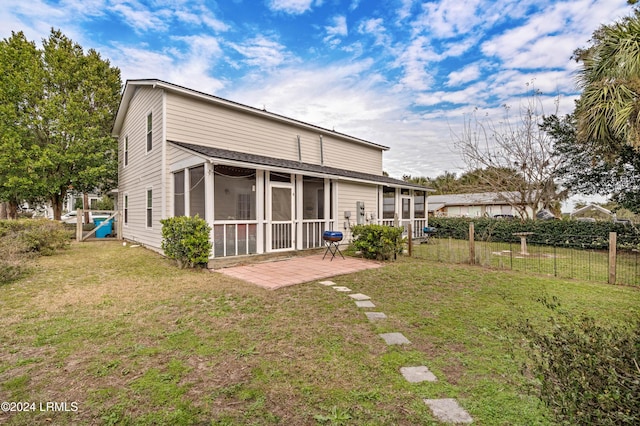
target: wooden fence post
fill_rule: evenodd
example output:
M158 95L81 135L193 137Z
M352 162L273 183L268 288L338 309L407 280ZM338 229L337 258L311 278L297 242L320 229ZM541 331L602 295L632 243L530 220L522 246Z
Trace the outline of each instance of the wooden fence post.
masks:
M413 241L412 234L412 225L410 222L408 225L408 256L411 257L412 257L412 244L413 246L412 239Z
M609 273L608 284L616 284L616 264L617 236L616 232L609 232Z
M469 225L469 258L470 256L469 263L472 265L476 264L475 263L475 251L474 230L474 224L472 221Z
M78 209L76 212L76 239L77 243L82 241L83 233L83 222L84 214L83 209Z

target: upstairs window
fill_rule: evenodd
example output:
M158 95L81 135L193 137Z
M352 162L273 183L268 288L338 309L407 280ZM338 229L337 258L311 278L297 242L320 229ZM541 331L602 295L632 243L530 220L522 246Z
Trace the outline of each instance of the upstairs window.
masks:
M129 147L128 136L125 136L124 143L124 166L127 166L128 164L128 153Z
M147 191L146 204L146 224L147 228L151 228L152 226L153 210L153 194L152 189L148 189Z
M146 148L147 152L151 151L152 149L152 129L153 125L152 120L152 113L149 113L147 117L147 129L146 138L147 136L146 143Z

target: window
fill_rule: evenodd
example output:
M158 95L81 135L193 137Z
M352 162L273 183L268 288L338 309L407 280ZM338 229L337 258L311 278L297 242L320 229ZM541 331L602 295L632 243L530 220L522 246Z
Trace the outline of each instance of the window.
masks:
M173 174L174 178L174 216L185 216L185 193L184 188L185 172L181 171Z
M385 187L383 189L383 219L394 219L395 215L395 188Z
M151 151L152 149L152 113L149 113L147 117L147 130L146 137L147 135L146 144L146 148L147 152Z
M124 166L127 166L128 164L128 148L129 150L128 136L125 136L124 143Z
M126 194L124 194L124 223L125 225L128 224L128 195Z
M426 191L414 191L414 217L417 219L426 217L425 205L426 203Z
M199 216L200 218L205 219L205 193L204 170L204 165L189 169L189 201L190 209L189 213L191 217Z
M146 213L146 226L149 228L153 227L152 226L153 212L153 194L152 189L148 189L147 192L146 201L147 199L146 206L147 206Z

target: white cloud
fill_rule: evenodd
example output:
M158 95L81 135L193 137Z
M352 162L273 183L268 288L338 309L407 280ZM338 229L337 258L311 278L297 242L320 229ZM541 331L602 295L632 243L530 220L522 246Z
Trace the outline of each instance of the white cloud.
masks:
M247 65L261 69L271 69L279 66L286 61L288 56L286 47L276 41L270 39L263 35L259 35L242 43L234 43L230 44L236 51L244 56Z
M319 6L322 2L318 0L270 0L268 5L272 10L277 11L281 11L286 13L295 15L304 13L311 10L312 6L317 5Z
M375 18L373 19L367 19L361 22L358 27L358 33L362 35L372 36L375 40L374 44L382 46L388 48L391 46L391 37L388 33L383 23L383 18Z
M473 63L458 71L454 71L450 73L448 77L447 86L455 86L473 81L477 79L481 76L481 69L479 63Z
M167 10L152 10L141 3L136 1L120 1L113 4L108 8L112 11L122 15L124 22L137 32L142 32L152 30L162 32L166 31L170 27L166 19L171 13Z
M324 42L334 47L341 43L340 37L346 37L348 34L348 30L347 25L346 16L342 15L332 17L333 25L325 26L325 30L328 35L324 38Z
M426 90L430 88L433 82L433 76L427 72L428 65L440 60L441 56L433 50L428 37L420 36L411 41L411 42L398 57L396 64L404 69L404 75L399 82L405 89L414 90Z

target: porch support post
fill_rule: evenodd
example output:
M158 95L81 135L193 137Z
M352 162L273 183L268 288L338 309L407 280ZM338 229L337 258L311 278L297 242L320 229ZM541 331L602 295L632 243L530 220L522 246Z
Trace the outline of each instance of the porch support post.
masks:
M190 169L185 167L184 172L184 213L187 217L191 216L190 211ZM205 198L206 196L206 186L205 188Z
M264 245L265 237L265 196L266 192L265 181L265 174L264 170L256 170L256 219L258 223L256 231L256 250L259 255L265 252L265 243Z
M205 204L205 220L211 228L209 238L210 242L214 245L214 226L213 224L215 216L214 191L215 184L214 177L214 164L207 162L204 166ZM189 186L189 180L185 179L185 200L186 198L186 191ZM210 258L214 257L215 248L212 247L212 251L210 254Z
M294 199L295 205L295 216L294 220L295 232L295 243L294 248L297 250L303 250L303 176L298 174L295 177Z
M325 222L323 231L326 230L335 230L331 225L331 217L332 213L330 210L331 202L330 197L331 195L330 184L331 186L330 179L326 178L324 180L324 210L323 215Z

